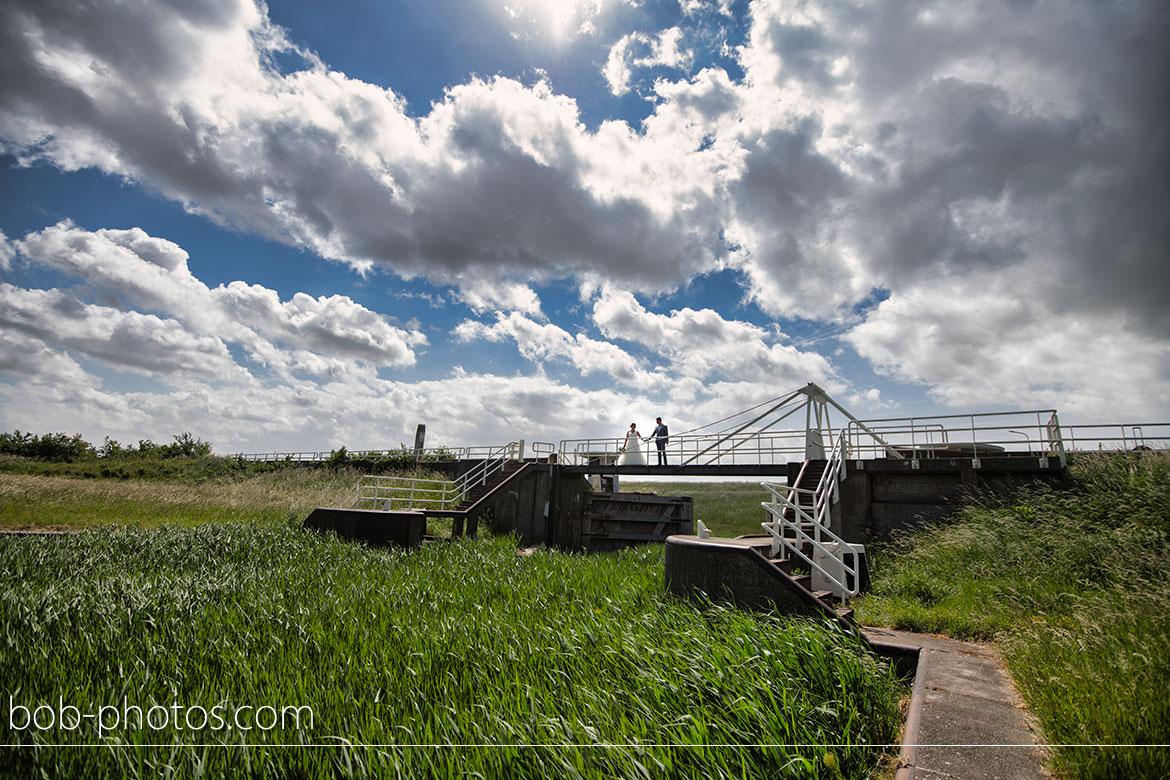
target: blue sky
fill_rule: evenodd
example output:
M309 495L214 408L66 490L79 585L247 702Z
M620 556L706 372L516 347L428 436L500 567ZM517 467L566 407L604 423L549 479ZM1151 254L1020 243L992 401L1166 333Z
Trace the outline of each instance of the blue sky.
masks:
M433 441L452 445L621 435L629 421L662 416L682 431L815 381L861 418L1055 407L1067 423L1164 421L1170 414L1170 288L1166 125L1169 13L1162 2L788 2L781 0L487 0L256 4L248 0L52 4L15 0L0 11L0 428L163 440L189 430L224 452L395 447L425 421Z

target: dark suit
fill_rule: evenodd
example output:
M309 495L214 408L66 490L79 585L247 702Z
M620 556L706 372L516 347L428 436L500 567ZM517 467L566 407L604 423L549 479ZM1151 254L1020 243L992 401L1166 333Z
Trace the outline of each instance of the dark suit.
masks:
M658 453L658 465L667 465L665 449L667 445L669 432L668 427L664 424L658 424L652 433Z

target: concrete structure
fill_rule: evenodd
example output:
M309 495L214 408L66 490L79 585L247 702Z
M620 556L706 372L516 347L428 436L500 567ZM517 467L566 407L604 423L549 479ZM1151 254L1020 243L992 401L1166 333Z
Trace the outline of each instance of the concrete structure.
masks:
M1005 454L998 457L943 457L897 460L890 459L850 460L845 462L844 476L839 485L839 499L832 512L832 531L847 539L865 543L888 540L899 534L943 517L964 499L987 493L1010 490L1035 481L1055 482L1065 474L1065 469L1057 458Z
M785 612L842 621L846 626L853 610L835 608L827 591L815 592L810 589L810 574L796 574L786 563L768 557L771 541L769 537L703 538L690 535L675 535L666 540L664 574L667 591L683 597L701 595L713 601L725 601L745 609Z
M321 532L333 531L346 539L365 542L377 546L397 545L407 547L420 545L426 531L426 518L424 513L412 510L400 511L383 511L317 507L302 524L304 528Z

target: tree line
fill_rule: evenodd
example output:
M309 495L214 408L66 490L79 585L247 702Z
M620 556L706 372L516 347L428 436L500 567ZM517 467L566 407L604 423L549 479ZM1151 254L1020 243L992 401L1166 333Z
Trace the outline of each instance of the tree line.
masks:
M46 461L69 462L88 459L133 458L190 458L211 456L212 444L185 432L174 436L172 443L158 444L148 439L139 440L136 444L125 445L107 436L101 446L94 446L80 434L53 433L37 434L23 432L18 429L10 433L0 433L0 454L14 455Z

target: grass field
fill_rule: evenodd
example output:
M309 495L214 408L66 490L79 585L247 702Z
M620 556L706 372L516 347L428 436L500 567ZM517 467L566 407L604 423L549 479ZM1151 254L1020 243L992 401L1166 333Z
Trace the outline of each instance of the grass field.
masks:
M380 775L399 765L414 774L470 768L490 777L513 772L573 776L741 776L781 776L838 777L815 751L657 749L651 741L742 742L751 729L778 741L877 742L896 730L896 685L844 639L813 626L679 603L661 593L661 548L587 558L544 551L521 559L507 539L484 539L410 553L375 551L291 531L314 505L334 503L351 489L357 472L296 469L213 483L91 480L0 474L0 523L7 527L82 525L100 530L56 541L0 539L0 558L12 584L3 592L2 680L20 680L21 696L83 689L82 703L108 702L129 691L149 701L300 703L316 691L314 729L295 738L345 737L355 742L498 740L601 743L627 736L642 747L503 750L464 755L399 748L310 751L113 751L96 759L81 751L22 752L11 776L42 768L51 776L123 771L146 776L173 765L181 776L197 776L202 761L215 768L249 762L259 776ZM1078 458L1066 486L979 500L948 521L872 553L873 591L858 602L862 622L996 642L1050 742L1073 744L1170 743L1170 701L1160 684L1170 675L1170 457L1153 453ZM696 515L721 536L758 532L763 491L753 483L623 483L623 490L694 496ZM1067 748L1056 750L1056 770L1071 778L1170 777L1170 759L1163 748ZM832 750L846 777L863 777L878 760L877 750ZM842 675L863 685L860 702L839 696ZM481 698L498 680L507 693ZM763 716L777 707L800 717ZM150 734L119 736L139 743Z
M207 523L300 523L315 506L335 506L351 495L361 472L355 469L293 468L257 474L246 479L222 478L214 481L94 479L0 472L0 529L46 529L91 528L110 525L150 527L165 525L192 526Z
M0 537L0 553L8 584L0 595L0 672L10 716L2 736L5 743L95 743L98 718L73 729L27 727L39 705L40 724L67 705L64 720L105 713L105 735L117 748L4 749L0 775L10 777L216 777L230 772L260 777L506 777L863 778L883 761L880 745L897 740L902 684L851 638L823 624L758 615L671 599L662 588L661 546L591 557L543 551L521 557L510 537L483 538L408 550L375 550L275 524L204 522L190 527L108 528L56 538ZM253 707L242 723L273 724L284 707L308 707L296 726L228 730L241 705ZM147 727L114 726L114 717L138 724L130 706L147 713ZM271 747L291 743L328 747Z

